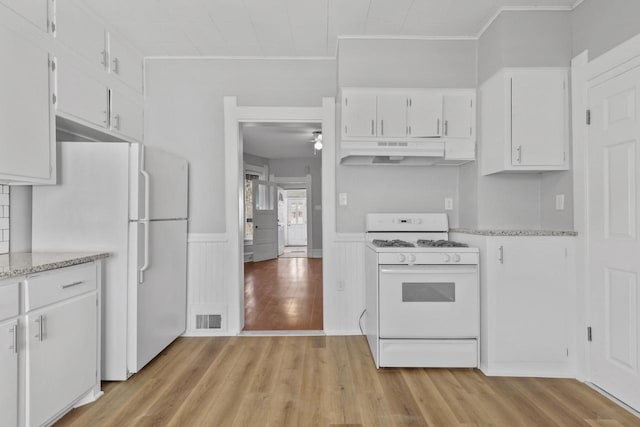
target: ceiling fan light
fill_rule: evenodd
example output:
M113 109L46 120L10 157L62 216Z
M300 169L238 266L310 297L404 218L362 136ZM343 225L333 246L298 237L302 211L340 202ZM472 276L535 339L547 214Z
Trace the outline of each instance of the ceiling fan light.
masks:
M318 150L322 150L323 146L321 139L318 139L314 144L314 149L320 151Z

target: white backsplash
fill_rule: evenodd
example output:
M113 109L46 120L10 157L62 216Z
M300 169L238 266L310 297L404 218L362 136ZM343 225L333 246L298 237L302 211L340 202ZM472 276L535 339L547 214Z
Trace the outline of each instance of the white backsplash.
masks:
M9 186L5 185L0 185L0 254L5 254L9 252L9 241L10 237L9 224L10 209L9 196Z

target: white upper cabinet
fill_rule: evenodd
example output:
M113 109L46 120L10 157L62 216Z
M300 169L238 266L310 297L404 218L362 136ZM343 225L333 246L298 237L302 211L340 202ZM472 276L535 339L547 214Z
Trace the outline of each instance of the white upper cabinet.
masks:
M409 94L409 104L407 112L407 122L409 129L409 136L414 137L437 137L442 136L443 97L441 93L423 92L417 92Z
M569 170L569 112L567 87L567 70L563 68L554 69L505 69L498 73L482 85L480 89L481 105L480 109L481 125L481 170L483 175L506 171L520 171L525 172L540 171Z
M109 33L109 52L110 64L109 68L112 74L116 76L137 92L142 93L143 89L143 72L142 59L140 55L128 45L112 33Z
M408 99L406 94L400 94L390 93L388 94L382 94L377 96L377 135L380 137L405 137L408 135L407 116Z
M8 7L44 32L48 32L48 0L0 0L0 3L4 4Z
M450 138L470 138L474 136L475 118L474 97L470 94L448 94L443 97L443 111L444 121L443 136Z
M55 36L56 40L87 60L91 64L99 69L106 70L108 66L108 55L106 41L106 34L104 26L90 14L86 12L74 3L67 0L56 2L55 21Z
M342 105L342 137L369 137L376 136L377 98L376 94L360 93L354 93L350 94L345 94Z
M32 44L10 30L0 27L0 50L7 60L3 62L0 84L0 97L3 101L0 117L0 181L12 183L55 183L55 123L53 106L52 76L49 53Z
M74 121L97 128L108 129L109 107L108 90L105 85L86 74L78 70L63 60L59 60L57 64L57 101L56 106L57 114Z
M111 91L111 107L110 126L112 131L130 140L139 141L143 141L143 130L144 126L143 119L143 106L138 104L132 100L118 92Z

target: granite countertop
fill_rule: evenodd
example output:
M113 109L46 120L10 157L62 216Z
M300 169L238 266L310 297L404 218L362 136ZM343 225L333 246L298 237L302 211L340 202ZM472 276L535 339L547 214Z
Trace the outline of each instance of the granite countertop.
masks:
M13 253L0 255L0 280L14 277L27 275L33 273L56 269L90 262L109 257L109 253L68 253L46 252L37 252L35 253Z
M525 236L529 237L542 236L577 236L577 232L566 230L551 230L529 229L479 229L457 228L453 228L449 230L452 233L457 233L477 235L488 236Z

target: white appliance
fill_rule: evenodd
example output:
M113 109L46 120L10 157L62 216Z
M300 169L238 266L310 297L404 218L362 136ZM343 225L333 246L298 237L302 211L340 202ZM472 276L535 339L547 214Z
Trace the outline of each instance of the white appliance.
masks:
M57 186L37 186L33 188L33 251L104 251L112 254L105 262L103 296L102 371L104 380L124 380L141 369L186 329L186 278L188 165L186 161L157 149L124 142L62 142L58 144L60 174Z
M366 318L365 331L371 352L377 367L477 367L479 363L479 346L480 312L478 268L479 250L448 240L448 221L446 213L422 213L418 214L366 214Z

